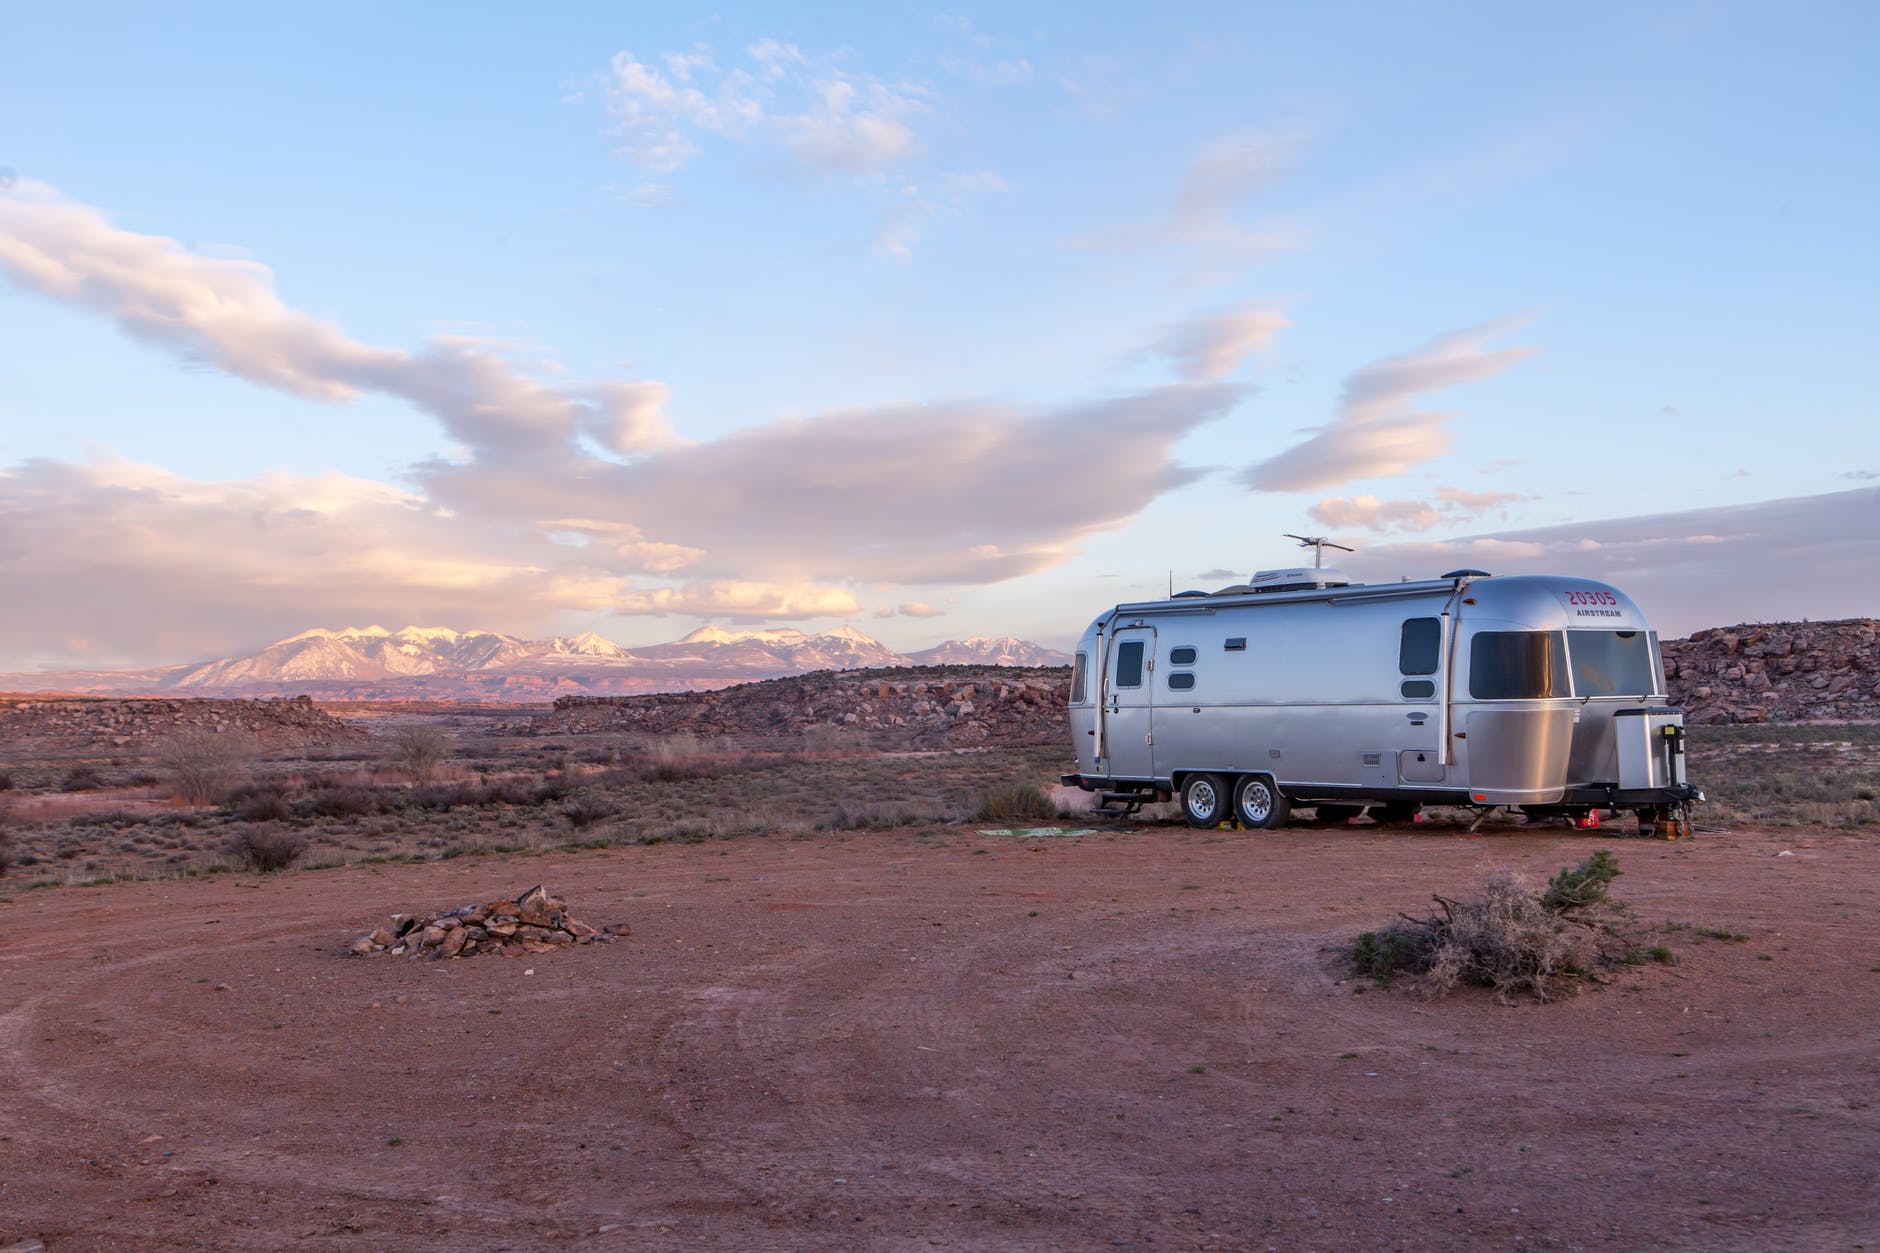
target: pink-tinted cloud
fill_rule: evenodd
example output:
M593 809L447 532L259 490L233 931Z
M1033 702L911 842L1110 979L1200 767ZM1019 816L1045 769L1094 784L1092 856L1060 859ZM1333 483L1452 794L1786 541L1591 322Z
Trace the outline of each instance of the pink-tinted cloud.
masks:
M1048 415L987 406L907 406L836 412L743 431L709 443L674 447L628 464L571 462L565 473L544 475L533 466L496 462L432 463L418 473L431 499L472 516L577 516L626 524L645 537L703 554L687 568L702 576L736 578L761 570L797 581L911 584L996 582L1062 562L1089 535L1121 525L1160 495L1198 476L1173 462L1173 446L1195 426L1225 414L1243 393L1218 384L1167 387ZM1078 449L1079 475L1063 472L1072 448Z
M44 295L101 314L141 339L265 386L320 400L345 401L367 391L402 398L435 416L454 437L475 448L514 457L585 434L616 452L633 453L660 446L669 439L661 410L666 390L658 383L611 383L589 388L555 389L526 376L495 354L461 339L441 338L417 354L365 344L346 336L336 325L285 306L276 293L271 272L259 264L190 252L172 238L130 232L114 226L95 208L66 200L44 184L22 181L0 192L0 274Z
M134 638L218 640L231 622L249 623L238 645L346 615L525 627L556 611L803 617L856 614L856 586L996 582L1062 562L1089 536L1125 524L1159 495L1198 477L1173 459L1186 433L1228 411L1245 392L1225 384L1178 384L1082 406L1030 411L986 405L916 405L831 412L742 431L705 444L683 445L664 430L665 387L647 381L552 387L524 375L478 342L441 338L419 354L365 344L282 303L266 268L193 254L171 240L119 230L95 210L31 187L0 199L0 273L44 295L109 318L133 335L266 386L333 403L367 390L411 400L466 446L461 455L411 468L412 491L341 477L282 476L209 484L105 459L85 467L40 461L6 472L6 526L0 529L0 583L10 590L0 634L47 639L52 621L105 595L120 604L95 644L126 658Z
M1255 304L1243 304L1197 317L1167 329L1151 350L1172 360L1181 376L1191 381L1217 382L1234 373L1248 356L1269 350L1280 332L1293 324L1285 315L1272 307Z
M1505 518L1507 506L1529 498L1521 494L1504 492L1469 492L1455 487L1438 487L1433 500L1382 500L1368 493L1351 498L1331 497L1317 502L1307 512L1317 522L1331 529L1364 530L1376 533L1425 531L1440 525L1455 525L1472 521L1498 509Z
M1339 562L1352 575L1370 582L1429 577L1457 567L1477 567L1497 574L1556 573L1601 579L1622 587L1642 605L1661 634L1676 637L1704 627L1746 622L1875 616L1880 575L1880 487L1820 495L1505 532L1452 541L1403 543L1365 549Z
M1442 336L1418 350L1374 363L1351 376L1345 384L1336 419L1307 440L1242 472L1238 480L1257 491L1307 491L1331 488L1360 479L1401 474L1447 453L1453 438L1448 426L1452 413L1414 411L1410 406L1419 395L1495 376L1538 351L1528 347L1491 349L1487 341L1518 324L1504 319Z

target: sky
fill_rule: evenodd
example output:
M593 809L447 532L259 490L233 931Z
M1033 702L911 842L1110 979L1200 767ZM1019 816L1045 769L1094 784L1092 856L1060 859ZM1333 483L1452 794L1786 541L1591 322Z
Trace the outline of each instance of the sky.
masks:
M1108 605L1311 561L1285 533L1332 536L1353 578L1430 577L1456 567L1601 577L1628 590L1667 636L1725 623L1880 615L1880 8L1864 3L1406 3L657 6L73 5L10 7L0 85L0 669L99 668L200 660L246 651L311 627L420 624L662 643L701 625L855 627L905 651L968 635L1014 635L1062 648Z

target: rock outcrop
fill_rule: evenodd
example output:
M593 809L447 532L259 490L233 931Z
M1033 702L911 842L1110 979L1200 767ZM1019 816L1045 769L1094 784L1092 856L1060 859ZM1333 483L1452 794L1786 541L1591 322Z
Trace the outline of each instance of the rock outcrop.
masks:
M567 696L556 700L553 714L506 728L513 733L546 734L597 732L686 733L708 738L736 735L764 738L798 738L821 728L869 733L877 741L932 748L1064 742L1069 736L1066 714L1069 674L1066 668L952 666L825 672L711 691L622 697Z
M1661 647L1672 701L1683 708L1690 725L1828 720L1880 720L1880 620L1851 619L1825 622L1750 624L1699 631L1686 640L1663 641Z
M258 700L226 700L101 698L0 697L0 742L29 740L38 748L144 748L184 730L242 734L264 747L343 744L371 741L370 733L327 715L306 696Z

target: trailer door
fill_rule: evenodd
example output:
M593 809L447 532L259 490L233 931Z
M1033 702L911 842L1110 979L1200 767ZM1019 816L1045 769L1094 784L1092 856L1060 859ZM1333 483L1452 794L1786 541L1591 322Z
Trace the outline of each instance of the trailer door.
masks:
M1151 681L1157 634L1153 627L1129 627L1116 630L1110 640L1102 709L1103 725L1101 738L1107 758L1103 773L1112 778L1148 780L1155 777L1153 749L1152 701L1153 685Z

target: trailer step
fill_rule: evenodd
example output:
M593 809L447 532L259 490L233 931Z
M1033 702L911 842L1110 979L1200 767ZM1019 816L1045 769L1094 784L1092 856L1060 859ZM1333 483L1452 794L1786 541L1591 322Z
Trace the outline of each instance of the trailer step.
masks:
M1126 817L1132 816L1153 796L1138 792L1107 792L1099 794L1099 805L1094 807L1092 812L1109 816Z

